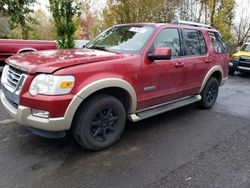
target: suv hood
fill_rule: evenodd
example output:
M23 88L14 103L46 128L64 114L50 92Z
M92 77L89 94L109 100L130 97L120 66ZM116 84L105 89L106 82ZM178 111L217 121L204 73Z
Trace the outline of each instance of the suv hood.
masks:
M6 62L10 65L27 72L31 74L39 72L48 73L52 73L59 69L81 64L96 62L111 60L119 59L133 55L104 51L100 50L86 49L72 49L70 50L48 50L44 51L32 52L18 54L8 58Z
M250 52L243 51L239 51L235 53L231 56L238 56L236 57L241 56L249 56L250 58Z

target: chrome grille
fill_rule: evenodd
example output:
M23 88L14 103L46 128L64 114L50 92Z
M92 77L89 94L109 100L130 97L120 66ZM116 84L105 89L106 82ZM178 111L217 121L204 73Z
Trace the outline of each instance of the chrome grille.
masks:
M18 89L18 87L20 83L23 78L22 75L24 72L24 71L17 69L11 66L10 65L7 73L7 80L8 84L12 86L13 88Z

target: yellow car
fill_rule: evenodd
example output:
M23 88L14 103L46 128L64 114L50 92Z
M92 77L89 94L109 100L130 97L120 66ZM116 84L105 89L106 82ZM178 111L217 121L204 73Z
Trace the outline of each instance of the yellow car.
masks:
M235 71L244 72L250 73L250 42L246 42L248 43L244 43L240 49L235 53L231 56L229 64L229 75L234 75Z

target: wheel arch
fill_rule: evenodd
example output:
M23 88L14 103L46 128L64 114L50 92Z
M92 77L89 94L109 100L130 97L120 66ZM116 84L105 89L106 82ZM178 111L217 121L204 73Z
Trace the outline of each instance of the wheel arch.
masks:
M136 93L132 85L128 82L124 80L117 78L108 78L99 80L87 85L83 88L75 95L65 113L65 117L67 120L69 124L70 127L72 123L75 115L81 104L87 99L92 96L96 94L103 93L109 94L113 96L118 98L125 106L127 113L135 113L137 105L137 98Z
M106 93L117 97L118 99L122 97L119 95L125 94L125 97L128 97L128 101L129 103L127 111L130 113L134 113L136 111L137 101L136 93L132 85L128 82L124 80L117 78L108 78L104 79L98 80L90 84L89 84L80 90L77 94L77 96L78 96L84 100L90 96L94 94L101 93ZM114 91L114 93L111 92ZM121 93L118 92L120 91Z
M210 77L214 77L217 78L217 79L219 83L219 85L221 85L223 78L223 70L221 66L217 65L213 67L208 71L208 72L205 77L202 83L201 87L199 91L199 93L201 93Z

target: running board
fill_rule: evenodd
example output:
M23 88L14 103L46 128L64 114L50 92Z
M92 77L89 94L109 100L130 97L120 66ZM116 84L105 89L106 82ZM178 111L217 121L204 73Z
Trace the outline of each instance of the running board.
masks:
M178 100L160 105L159 105L142 110L130 115L129 118L131 120L134 122L135 122L151 117L168 111L184 106L194 103L201 100L201 96L200 95L196 95L194 96L188 97Z

